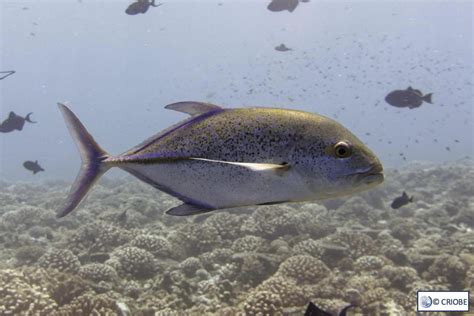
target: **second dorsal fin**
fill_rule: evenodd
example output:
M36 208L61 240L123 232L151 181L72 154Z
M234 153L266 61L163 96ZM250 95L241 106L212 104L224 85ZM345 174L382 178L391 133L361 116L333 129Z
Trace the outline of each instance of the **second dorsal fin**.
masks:
M169 109L189 114L189 115L194 116L200 115L209 112L213 111L222 110L222 107L209 103L190 101L186 101L182 102L179 102L170 104L165 106L166 109Z

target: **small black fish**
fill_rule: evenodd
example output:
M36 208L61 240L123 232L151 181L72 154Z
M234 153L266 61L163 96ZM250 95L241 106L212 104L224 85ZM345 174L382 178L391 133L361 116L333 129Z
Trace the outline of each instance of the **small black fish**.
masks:
M407 192L403 192L402 196L395 198L393 202L392 201L391 206L393 209L397 209L409 203L413 202L413 196L409 197L408 196L406 193Z
M275 47L276 52L277 51L284 52L292 50L292 49L287 47L283 44L281 44Z
M333 316L332 314L325 311L324 311L315 305L314 303L310 302L305 312L304 316ZM335 316L346 316L347 310L352 307L354 306L352 305L348 305L334 315Z
M124 211L117 216L117 222L122 223L122 224L126 223L128 218L127 211L126 209L125 211Z
M423 101L432 104L432 93L423 96L422 92L411 87L409 87L405 90L396 90L391 92L385 97L385 101L389 104L396 107L407 107L411 109L416 108L422 105Z
M286 10L290 12L293 12L297 6L298 6L299 2L298 0L272 0L272 1L267 7L267 9L273 12L278 12Z
M131 15L143 14L147 12L150 6L155 7L162 5L162 4L155 5L155 0L150 1L148 0L137 0L137 1L129 5L129 6L125 11L126 14Z
M45 171L38 163L37 159L36 161L25 161L23 164L23 165L26 169L32 171L34 175L35 174L41 171Z
M10 71L0 71L0 74L6 74L1 77L0 76L0 80L2 80L8 77L9 76L14 74L16 72L14 70Z
M11 132L15 130L17 130L21 131L26 121L30 123L35 123L37 122L31 120L30 116L32 112L27 114L25 118L22 117L17 115L12 111L11 111L7 119L3 121L0 125L0 132L5 133Z

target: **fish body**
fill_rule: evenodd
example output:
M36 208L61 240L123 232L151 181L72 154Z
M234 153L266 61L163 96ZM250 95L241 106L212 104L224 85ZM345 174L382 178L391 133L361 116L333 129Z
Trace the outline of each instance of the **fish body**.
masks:
M137 1L129 5L125 11L126 14L131 15L143 14L147 12L150 6L157 7L161 5L161 4L156 5L154 0L151 1L147 0L137 0Z
M0 125L0 132L4 133L8 133L13 131L16 130L20 131L23 129L25 122L33 123L37 123L33 121L32 121L30 117L32 113L28 113L24 118L15 114L12 110L7 119L3 121Z
M73 113L65 105L59 105L82 156L83 166L64 208L58 213L61 217L73 210L98 177L111 167L119 167L154 187L179 199L185 203L168 211L172 215L190 215L232 207L305 201L340 196L369 189L383 181L382 165L375 155L355 136L340 124L325 117L301 111L272 108L247 108L225 109L215 105L197 102L180 102L165 107L190 114L191 117L167 129L121 155L111 156L100 148Z
M23 164L23 165L26 169L32 171L34 175L35 174L41 171L45 171L44 170L39 164L37 160L35 161L25 161Z
M283 52L290 51L291 49L287 47L285 46L287 45L281 44L277 46L276 45L275 50L278 51Z
M406 192L402 192L404 193L400 196L394 199L395 200L391 203L391 207L394 209L397 209L410 203L413 202L413 196L409 197Z
M267 9L273 12L278 12L286 10L290 12L293 12L296 8L298 6L299 2L298 0L272 0L270 4L267 7Z
M386 96L385 101L389 104L396 107L407 107L411 109L416 108L421 106L423 102L432 103L432 94L423 95L421 91L413 88L409 87L405 90L395 90L391 92Z

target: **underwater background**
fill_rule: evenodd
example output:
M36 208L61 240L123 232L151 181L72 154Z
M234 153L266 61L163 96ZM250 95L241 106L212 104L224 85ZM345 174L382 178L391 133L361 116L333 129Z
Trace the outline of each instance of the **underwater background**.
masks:
M175 314L256 315L303 315L309 300L332 313L350 303L358 304L348 315L414 315L417 290L471 290L474 284L474 248L473 1L302 1L293 12L270 12L266 6L272 1L254 0L163 1L162 5L135 16L124 13L131 1L0 1L0 71L15 70L14 74L0 81L0 116L3 121L11 111L23 116L30 112L37 124L26 124L22 131L0 134L0 315L171 315ZM186 100L205 101L228 107L269 106L314 112L337 120L365 142L378 155L386 170L385 183L370 191L336 200L239 208L180 219L163 213L180 202L119 171L106 173L79 209L63 219L56 219L55 210L65 199L81 161L55 104L67 101L98 142L115 155L184 118L183 114L163 109L166 104ZM392 107L383 100L390 91L409 87L433 94L433 102L414 109ZM389 204L405 190L415 201L395 210ZM45 171L34 175L23 167L24 160L38 160ZM274 48L283 43L292 50L282 52Z

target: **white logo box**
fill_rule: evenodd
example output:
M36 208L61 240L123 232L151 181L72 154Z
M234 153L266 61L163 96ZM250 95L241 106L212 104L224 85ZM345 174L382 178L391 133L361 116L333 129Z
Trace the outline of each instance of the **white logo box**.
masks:
M470 296L470 291L417 291L417 311L421 312L425 311L456 312L469 312Z

